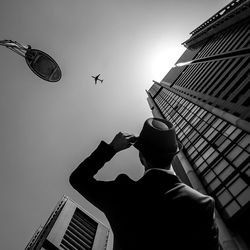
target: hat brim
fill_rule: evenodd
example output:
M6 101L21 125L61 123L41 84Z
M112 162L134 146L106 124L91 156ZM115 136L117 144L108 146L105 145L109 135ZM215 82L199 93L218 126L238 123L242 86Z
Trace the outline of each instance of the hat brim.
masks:
M131 144L139 151L143 153L144 146L140 143L139 137L136 137L136 141L132 143ZM183 148L183 146L177 139L177 144L178 146L176 152L166 152L166 154L175 155L179 153Z

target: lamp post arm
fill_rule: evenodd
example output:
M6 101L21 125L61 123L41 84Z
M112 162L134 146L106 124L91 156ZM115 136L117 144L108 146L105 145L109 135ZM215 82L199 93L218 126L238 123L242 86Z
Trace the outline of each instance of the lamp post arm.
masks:
M25 55L27 51L27 50L31 48L31 46L29 45L26 46L19 43L15 41L9 40L1 40L0 43L0 45L4 46L9 49L13 51L23 57L25 57Z
M11 50L21 56L24 57L27 64L32 71L38 76L44 80L51 82L56 82L60 80L62 75L61 69L60 68L56 61L50 56L44 52L36 49L32 49L30 45L23 45L15 41L4 39L6 40L0 40L0 45L5 47Z

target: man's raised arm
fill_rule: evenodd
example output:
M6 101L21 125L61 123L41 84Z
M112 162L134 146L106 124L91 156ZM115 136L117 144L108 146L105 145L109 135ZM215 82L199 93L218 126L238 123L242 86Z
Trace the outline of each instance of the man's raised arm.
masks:
M107 142L102 141L93 153L88 157L74 170L70 176L69 180L72 187L78 191L82 195L92 203L97 206L103 205L102 203L108 200L108 197L114 192L115 184L113 181L108 182L102 181L97 181L94 177L97 173L104 165L107 162L111 160L114 155L118 152L127 148L131 146L130 140L135 137L133 135L125 134L119 132L114 138L110 144L105 143Z

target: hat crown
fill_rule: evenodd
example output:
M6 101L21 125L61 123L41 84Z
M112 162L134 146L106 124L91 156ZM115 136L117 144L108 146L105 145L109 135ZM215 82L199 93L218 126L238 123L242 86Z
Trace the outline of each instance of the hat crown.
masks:
M179 150L181 146L177 141L175 129L173 125L170 121L166 119L154 118L148 118L145 122L136 143L134 145L147 159L147 156L152 159L155 159L163 162L171 156L168 155L175 155Z
M161 130L165 131L163 130L168 130L169 128L166 124L161 121L153 119L152 122L152 126L157 129Z

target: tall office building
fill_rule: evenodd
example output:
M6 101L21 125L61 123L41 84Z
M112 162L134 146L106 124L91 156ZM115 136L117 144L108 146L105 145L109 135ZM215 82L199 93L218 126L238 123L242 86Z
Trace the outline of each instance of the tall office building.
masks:
M187 48L176 64L166 75L161 82L155 82L147 92L149 105L154 116L169 119L175 125L178 137L183 145L183 152L177 156L173 165L175 170L187 184L203 189L215 199L218 213L226 228L221 228L222 240L223 241L223 230L228 228L236 245L226 238L222 244L225 249L245 249L250 248L250 159L249 155L250 151L250 72L250 0L234 0L190 33L191 37L182 44Z
M24 250L91 250L103 250L107 249L107 246L109 234L109 229L93 217L77 204L68 198L69 197L64 196L59 202L51 214L45 225L41 227L37 230L32 238Z

